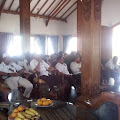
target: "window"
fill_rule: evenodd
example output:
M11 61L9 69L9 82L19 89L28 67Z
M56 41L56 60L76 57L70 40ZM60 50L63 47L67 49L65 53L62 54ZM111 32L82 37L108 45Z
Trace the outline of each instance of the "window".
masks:
M120 61L120 25L116 26L113 30L113 34L112 43L112 56L118 56L118 57Z
M36 39L35 41L34 37L30 37L30 52L32 53L41 54L41 51L38 45Z
M69 54L73 51L76 51L77 53L77 37L72 37L69 42L67 48L66 53Z
M19 36L14 36L14 37L12 41L11 40L9 45L8 48L7 52L11 57L14 56L18 56L22 55L21 41L21 37Z
M50 38L48 36L46 44L47 52L46 50L47 53L45 54L50 55L54 53L54 52L52 43Z

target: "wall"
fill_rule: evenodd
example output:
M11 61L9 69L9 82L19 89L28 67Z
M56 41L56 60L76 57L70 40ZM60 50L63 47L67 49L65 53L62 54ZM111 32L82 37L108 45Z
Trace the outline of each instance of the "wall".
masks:
M45 24L45 19L42 19L31 17L31 34L38 34L53 35L61 35L72 34L76 34L77 28L77 18L76 13L74 13L68 18L68 22L66 23L61 21L51 20L48 25L47 28ZM3 12L0 18L0 32L10 32L16 34L20 34L20 29L19 16L17 15L7 14L3 14ZM73 24L74 23L76 24Z
M101 57L102 61L105 61L111 58L112 58L112 28L110 27L102 26L101 29Z
M120 8L120 0L105 0L103 1L102 10L102 25L107 26L111 26L119 22L120 22L120 12L119 14Z

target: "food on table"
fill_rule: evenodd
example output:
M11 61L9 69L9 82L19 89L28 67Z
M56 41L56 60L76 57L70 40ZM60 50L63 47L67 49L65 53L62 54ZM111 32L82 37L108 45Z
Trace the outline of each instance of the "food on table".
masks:
M22 105L18 106L18 111L22 111L26 108Z
M21 106L18 106L18 108L13 110L13 112L9 117L10 120L39 120L37 119L41 116L40 115L38 112L31 108L26 109L23 105L19 105Z
M18 114L13 112L11 115L12 118L15 118L17 115Z
M46 98L41 98L42 103L43 102L47 100Z
M42 102L39 98L37 101L37 105L40 106L42 105Z
M52 104L52 101L45 98L42 98L37 100L37 105L40 106L48 106Z
M13 109L15 110L12 112L17 113L19 112L18 109Z

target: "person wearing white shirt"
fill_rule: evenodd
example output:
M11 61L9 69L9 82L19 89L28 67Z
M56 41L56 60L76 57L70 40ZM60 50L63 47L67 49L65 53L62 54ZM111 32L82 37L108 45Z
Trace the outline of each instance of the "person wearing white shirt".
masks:
M54 90L54 85L59 86L60 86L61 82L61 79L56 75L49 73L55 71L55 69L49 65L44 61L37 55L34 55L33 58L30 63L31 70L38 72L39 72L40 76L40 80L41 79L48 83L49 86L51 90L50 93L50 95L55 96L56 96L56 94Z
M30 96L30 94L33 88L33 86L30 81L29 81L26 79L21 77L22 73L23 75L23 70L21 66L17 65L17 64L12 62L12 64L9 56L7 53L4 53L3 56L3 61L0 65L0 71L4 73L3 75L3 79L4 79L6 84L8 84L8 85L11 90L12 95L12 99L13 101L17 99L18 95L18 85L19 85L25 88L24 94L22 95L26 98L29 98ZM5 75L6 74L8 75Z
M64 62L64 58L61 56L60 56L57 58L58 62L55 67L60 73L64 75L64 79L68 81L67 82L71 85L69 86L73 85L76 89L77 88L76 81L73 77L72 74L69 73L67 66Z
M76 54L75 59L72 63L71 61L70 68L73 74L73 77L76 79L77 85L81 86L81 70L80 72L81 68L81 59L79 55L77 55Z
M114 78L115 79L115 83L117 83L119 80L120 72L119 71L120 67L119 69L120 66L117 64L118 58L117 56L114 56L112 60L111 58L105 65L106 67L109 71L110 77Z

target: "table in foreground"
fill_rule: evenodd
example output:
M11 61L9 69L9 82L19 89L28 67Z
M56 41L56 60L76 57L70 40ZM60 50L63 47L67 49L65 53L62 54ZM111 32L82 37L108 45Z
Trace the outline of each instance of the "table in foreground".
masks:
M22 103L25 105L29 105L30 106L39 112L41 116L40 119L41 120L97 120L91 113L76 106L65 102L59 101L54 101L53 99L53 106L49 107L38 107L36 104L36 100L31 101ZM9 107L10 110L9 113L17 106L15 105L21 104L20 100L19 102L9 103L10 106ZM5 120L7 119L2 119ZM1 118L0 120L2 120Z

